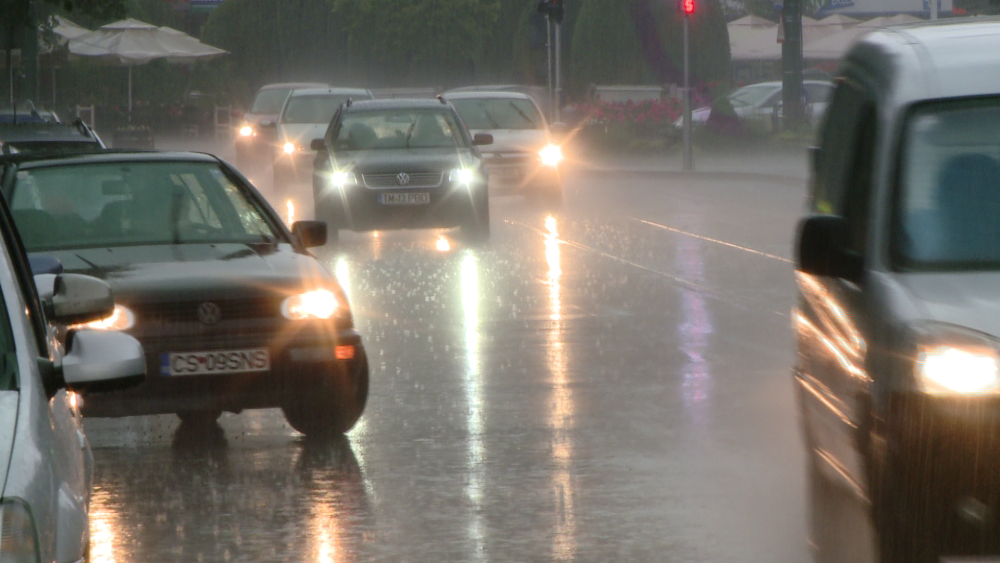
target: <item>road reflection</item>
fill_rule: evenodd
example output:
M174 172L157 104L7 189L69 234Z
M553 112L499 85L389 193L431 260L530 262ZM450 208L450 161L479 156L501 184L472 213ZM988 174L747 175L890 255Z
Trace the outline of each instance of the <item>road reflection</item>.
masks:
M485 552L484 548L483 496L485 464L483 438L483 388L481 379L480 360L479 306L480 300L478 260L472 251L466 251L461 261L461 287L465 351L465 369L464 382L465 396L468 410L467 423L468 438L467 443L467 463L469 478L466 485L466 494L470 506L469 534L476 560L482 560Z
M561 561L574 559L577 549L574 499L575 495L572 470L573 446L572 433L574 409L573 398L567 382L567 362L562 320L561 281L562 277L561 252L557 219L551 215L545 218L545 254L547 266L546 284L548 292L549 318L552 322L546 334L547 361L549 369L552 392L549 408L549 424L552 430L552 453L555 468L552 474L552 490L555 507L555 517L551 559Z
M714 330L702 292L681 285L682 309L682 322L678 325L681 350L688 359L682 371L682 396L685 404L693 415L693 420L701 425L707 423L707 404L710 399L712 376L709 363L705 356L709 346L708 337ZM681 278L689 280L700 286L705 282L703 248L697 239L686 237L680 237L677 250L678 267Z

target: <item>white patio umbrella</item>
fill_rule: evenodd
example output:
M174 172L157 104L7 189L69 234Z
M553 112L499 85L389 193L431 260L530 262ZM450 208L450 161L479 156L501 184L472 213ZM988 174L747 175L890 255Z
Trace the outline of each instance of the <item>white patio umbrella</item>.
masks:
M127 66L129 83L128 88L128 104L129 120L131 120L132 98L132 66L144 64L156 59L162 59L175 64L192 63L197 60L208 60L228 53L227 51L207 45L184 33L168 27L159 27L130 18L102 26L92 32L70 39L68 44L71 55L94 58Z

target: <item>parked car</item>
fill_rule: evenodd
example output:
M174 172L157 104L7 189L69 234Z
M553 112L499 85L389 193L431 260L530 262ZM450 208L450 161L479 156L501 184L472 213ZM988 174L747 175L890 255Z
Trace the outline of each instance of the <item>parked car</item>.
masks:
M207 154L121 151L57 157L18 155L8 157L2 188L28 252L49 254L59 258L67 272L89 274L109 282L118 302L113 316L92 326L134 335L145 349L150 375L140 387L88 399L83 414L106 417L169 413L194 423L214 421L223 411L281 407L292 427L306 434L324 435L348 431L361 416L368 395L368 365L361 337L355 329L348 300L337 280L306 248L325 244L326 226L315 221L299 221L289 230L246 179L222 160Z
M241 168L256 165L270 164L272 158L275 129L260 128L261 121L276 121L288 95L295 88L312 88L325 87L327 84L310 82L292 82L265 85L258 90L249 110L243 117L235 137L236 165Z
M83 430L79 407L82 400L140 383L146 370L142 347L132 336L74 328L62 343L56 340L54 323L73 325L106 317L115 307L109 285L97 279L73 274L40 274L32 278L30 263L16 236L7 206L0 202L0 344L4 359L0 375L0 538L0 561L85 561L88 557L90 533L88 516L94 464L90 447ZM51 259L37 262L57 266L58 262Z
M349 99L356 100L369 100L373 97L371 92L365 89L347 88L312 88L294 90L288 96L277 120L273 122L265 120L260 123L263 128L277 128L275 148L272 153L273 175L274 185L279 188L302 178L311 178L313 161L316 155L310 144L313 139L322 137L329 125L334 114L341 105Z
M814 158L807 216L800 223L797 240L798 300L793 315L797 349L794 373L808 462L812 539L817 561L830 561L845 546L860 542L858 527L845 525L844 504L867 511L874 526L878 561L885 563L925 563L941 561L996 561L1000 555L1000 312L1000 87L995 74L1000 61L1000 19L976 18L877 30L859 40L843 59Z
M39 152L82 151L105 150L106 146L100 136L81 120L77 119L71 123L37 121L0 124L0 152L7 154L18 152Z
M313 140L312 148L317 151L313 184L316 217L326 221L333 239L338 229L365 230L393 228L461 227L471 239L481 240L489 237L488 171L477 146L492 144L492 137L486 133L471 137L454 107L445 100L401 100L360 101L344 104L334 117L324 138Z
M551 204L559 204L564 196L560 169L563 159L562 150L553 140L546 120L537 104L526 94L511 92L470 91L447 93L443 97L454 106L472 134L485 133L492 135L493 144L482 154L489 172L489 190L495 194L519 194Z
M748 85L737 89L726 96L737 117L744 121L755 122L765 127L771 127L776 113L779 119L782 114L783 96L782 98L783 84L779 80ZM827 107L829 98L834 86L831 82L819 80L804 80L803 87L806 118L815 125L819 124ZM697 127L706 123L711 115L712 105L692 109L692 126ZM680 134L684 121L682 116L674 122L674 132Z

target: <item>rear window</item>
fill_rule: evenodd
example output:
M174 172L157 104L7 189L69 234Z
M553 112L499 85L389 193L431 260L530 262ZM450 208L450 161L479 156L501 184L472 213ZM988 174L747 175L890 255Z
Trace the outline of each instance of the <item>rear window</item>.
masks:
M289 88L276 88L259 92L252 105L249 113L258 114L279 114L288 95L292 90Z
M535 105L530 100L506 98L471 98L465 99L450 100L469 129L540 129L543 123Z
M306 95L302 96L293 96L288 100L281 122L299 124L305 123L314 124L324 124L330 122L340 105L347 101L348 95Z

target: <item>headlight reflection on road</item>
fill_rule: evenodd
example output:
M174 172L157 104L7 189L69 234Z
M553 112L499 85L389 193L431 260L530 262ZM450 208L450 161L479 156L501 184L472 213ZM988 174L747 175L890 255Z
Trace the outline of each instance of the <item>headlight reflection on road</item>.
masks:
M89 515L90 525L90 563L117 563L115 553L118 542L118 515L108 507L113 504L106 490L96 489L93 494Z
M681 292L683 321L678 327L680 332L681 348L688 360L682 371L682 394L685 404L690 408L703 407L710 397L711 375L709 364L704 354L708 347L708 335L715 331L708 313L704 298L699 292L685 288ZM689 237L681 237L677 252L679 263L680 277L699 284L704 281L704 261L699 240ZM697 408L694 414L699 422L704 422L705 413L704 408Z
M552 560L561 561L574 560L577 549L576 537L573 475L571 471L573 450L571 433L575 406L568 386L566 349L563 340L561 289L561 252L557 220L551 215L545 218L545 255L548 268L546 282L548 291L549 319L553 322L546 333L547 357L551 378L552 394L549 410L549 424L552 430L552 455L555 469L552 473L552 493L556 520L554 524L555 533L552 540Z
M465 335L466 369L464 385L468 411L468 442L467 461L469 477L466 487L466 492L472 514L469 520L469 539L473 541L475 546L473 551L479 561L485 556L483 511L482 510L485 463L483 436L482 388L479 352L480 343L479 322L479 312L480 296L478 262L474 254L470 252L464 255L461 264L461 292Z
M287 219L287 225L291 226L295 220L295 206L293 200L290 199L286 201Z

